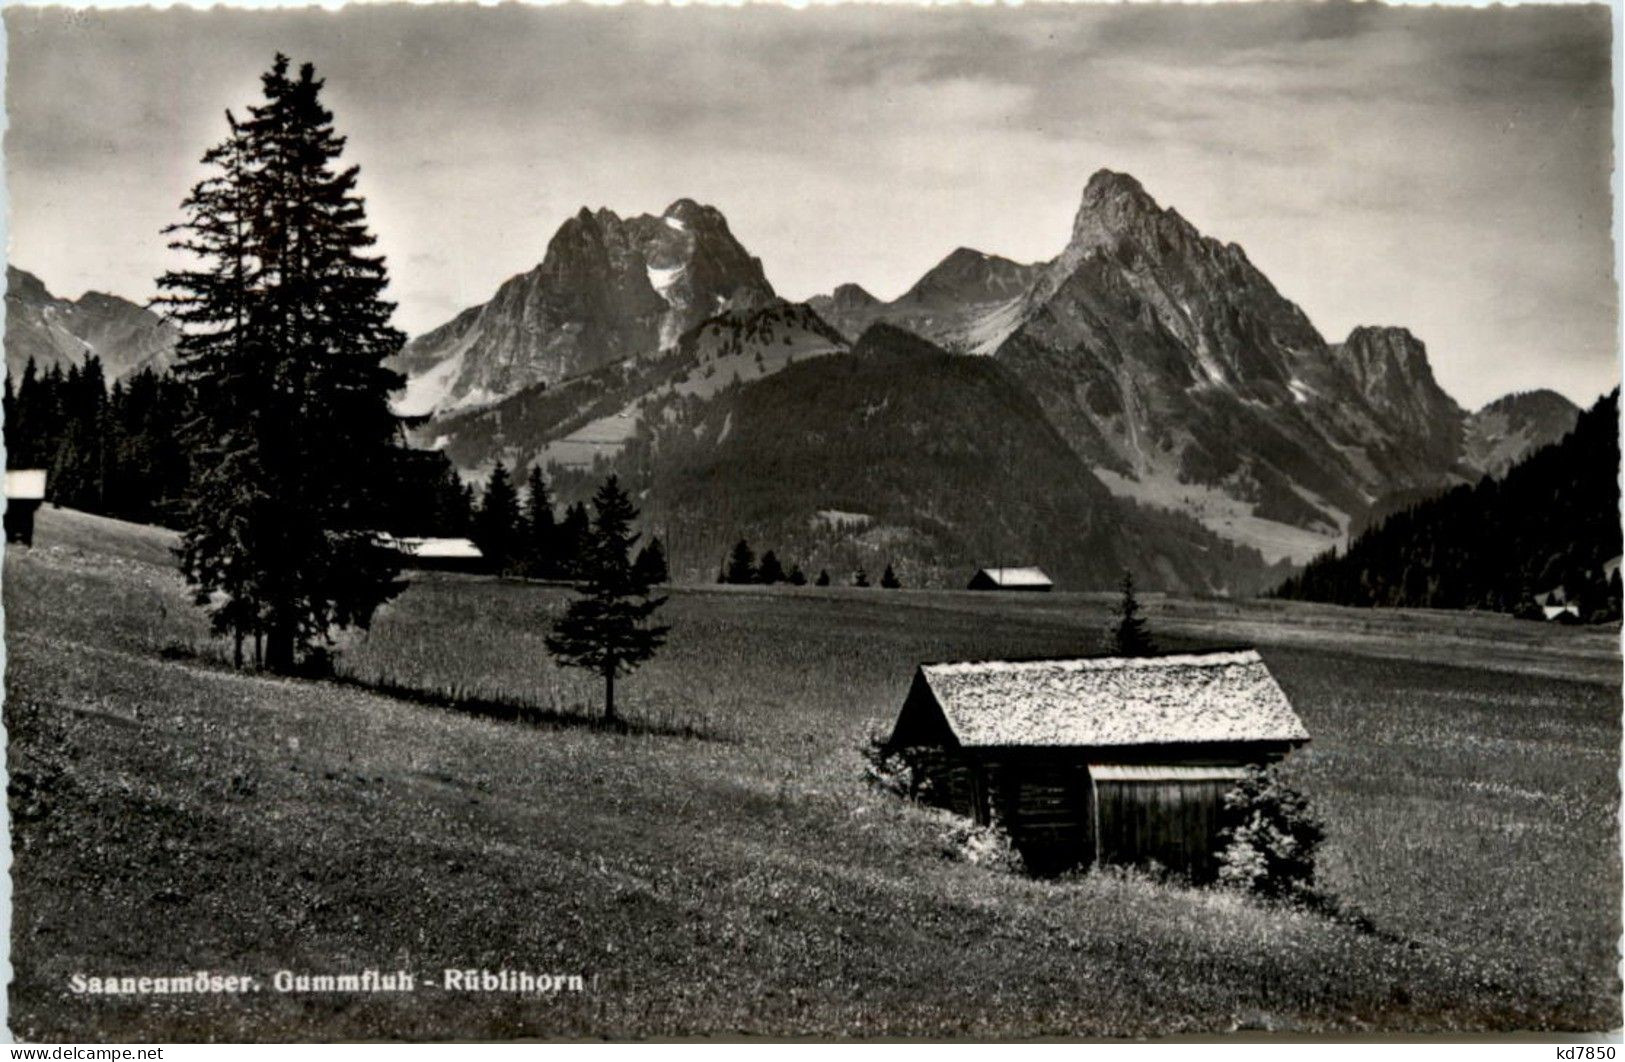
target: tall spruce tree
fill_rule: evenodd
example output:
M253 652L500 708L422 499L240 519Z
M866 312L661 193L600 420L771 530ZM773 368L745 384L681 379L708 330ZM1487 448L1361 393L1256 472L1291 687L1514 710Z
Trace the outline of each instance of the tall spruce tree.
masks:
M569 579L579 578L590 569L590 559L593 543L591 521L584 504L577 502L568 507L558 527L554 571L554 576Z
M766 585L771 585L783 582L786 578L786 574L774 550L767 550L762 556L756 571L756 581Z
M753 583L758 580L758 571L754 552L745 539L741 539L734 546L727 561L724 579L726 583L740 585Z
M388 279L382 258L365 253L373 244L354 168L336 165L345 145L320 97L323 84L308 63L292 76L288 58L279 54L261 80L263 97L240 123L228 112L228 136L203 157L210 173L186 196L172 246L191 255L194 266L159 278L171 316L182 326L179 371L191 388L193 416L185 428L194 454L179 557L199 604L209 607L216 632L264 634L266 667L285 673L336 628L368 625L377 607L402 589L397 556L373 530L399 430L387 397L405 381L383 364L405 338L388 323L394 305L381 298Z
M1148 656L1156 651L1144 619L1140 615L1140 607L1135 593L1132 573L1125 570L1121 586L1121 596L1116 612L1118 619L1112 630L1114 652L1120 656L1131 657Z
M605 720L616 722L615 683L618 676L628 674L652 657L664 643L669 627L653 624L650 620L667 599L651 597L651 585L633 563L630 554L640 536L630 529L639 514L612 474L595 493L591 543L577 591L581 596L572 601L564 615L555 622L544 644L562 666L585 669L602 677L605 684Z
M6 410L4 432L8 468L39 468L39 438L42 428L38 422L41 397L38 368L32 355L28 360L19 381L12 407ZM8 372L6 385L10 388L10 376Z
M651 537L650 542L638 552L633 565L638 579L652 586L664 584L669 581L669 569L664 547L659 537Z
M525 574L533 577L546 578L553 574L556 567L555 558L558 535L552 500L541 465L532 465L528 476L525 506L525 526L526 542L522 551Z
M474 519L474 541L493 570L503 572L512 568L520 552L521 538L521 515L518 495L505 465L499 459L488 478L479 510Z

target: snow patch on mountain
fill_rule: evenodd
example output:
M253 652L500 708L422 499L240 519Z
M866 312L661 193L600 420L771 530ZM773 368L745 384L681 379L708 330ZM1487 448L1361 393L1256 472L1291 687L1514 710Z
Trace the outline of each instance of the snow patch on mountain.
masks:
M598 456L608 458L618 453L634 435L651 402L672 395L708 400L733 383L748 383L772 375L798 360L840 352L841 348L815 332L781 325L779 329L765 328L754 338L735 347L723 346L719 354L703 348L692 366L684 374L659 391L643 395L613 413L597 419L546 445L540 456L543 463L554 462L567 467L588 468Z
M664 298L669 302L671 301L671 289L681 278L685 271L685 267L680 264L663 268L649 265L646 270L651 286Z
M981 356L992 356L999 347L1023 322L1023 297L1017 297L993 309L971 322L952 345L966 353Z
M449 405L453 385L461 371L466 350L466 346L421 375L408 376L406 386L396 394L392 402L392 408L398 415L409 416L429 414L445 403Z

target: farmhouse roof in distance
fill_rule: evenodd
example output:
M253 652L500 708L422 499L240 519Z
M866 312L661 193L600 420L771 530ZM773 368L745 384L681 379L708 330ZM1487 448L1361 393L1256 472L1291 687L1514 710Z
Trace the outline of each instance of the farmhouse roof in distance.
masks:
M467 538L425 537L399 537L385 536L387 542L396 548L413 556L427 559L434 558L478 559L483 556L476 544Z
M918 671L962 747L1018 746L1089 747L1210 742L1304 742L1310 737L1256 650L1132 658L1116 657L1051 660L925 664Z
M1006 589L1048 587L1053 585L1052 581L1039 567L1000 567L980 569L973 578L972 583L973 588L978 582L990 583L994 586Z
M46 470L7 470L5 474L5 498L12 500L44 500L46 491Z

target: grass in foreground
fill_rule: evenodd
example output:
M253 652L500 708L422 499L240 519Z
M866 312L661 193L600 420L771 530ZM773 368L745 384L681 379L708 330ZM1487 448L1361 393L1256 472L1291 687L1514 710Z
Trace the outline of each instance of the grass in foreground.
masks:
M203 644L202 625L168 566L163 536L73 514L44 512L38 549L7 555L5 576L15 860L12 1027L23 1039L355 1038L716 1035L1148 1035L1252 1029L1335 1032L1617 1027L1619 685L1437 665L1427 625L1408 622L1374 654L1279 647L1264 652L1316 739L1293 767L1330 822L1324 883L1379 924L1381 936L1219 895L1107 875L1049 884L1005 877L943 858L943 817L868 791L859 780L853 740L864 721L894 712L917 660L1091 651L1104 628L1105 601L976 599L948 594L677 592L671 648L627 684L628 710L689 725L717 740L495 723L350 687L234 674L159 653ZM352 674L591 711L597 687L544 665L537 613L562 606L560 592L488 581L431 578L411 588L343 659ZM413 997L183 997L134 1003L71 997L68 974L213 970L331 972L404 965L430 975L449 965L587 974L587 994L546 999L421 991ZM1272 609L1262 622L1292 643L1294 612ZM1564 649L1520 649L1556 661Z

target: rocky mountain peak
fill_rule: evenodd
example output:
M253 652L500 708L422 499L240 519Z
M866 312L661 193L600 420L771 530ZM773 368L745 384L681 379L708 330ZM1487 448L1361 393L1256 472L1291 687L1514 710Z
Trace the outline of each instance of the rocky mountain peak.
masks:
M1400 429L1411 447L1427 451L1434 463L1446 466L1459 453L1464 412L1436 383L1424 343L1404 327L1362 326L1354 328L1344 342L1330 349L1330 359L1343 372L1385 426Z
M1484 474L1499 476L1536 449L1560 440L1573 429L1580 414L1580 409L1565 397L1551 390L1540 389L1509 394L1487 404L1468 417L1465 434L1465 458L1469 466Z
M552 384L617 360L649 356L673 347L689 328L722 311L765 306L775 297L758 261L738 243L719 209L680 197L661 215L640 214L626 219L607 207L582 207L559 225L538 267L505 281L493 298L410 342L395 363L410 379L396 407L404 412L445 411L491 403L537 383Z
M1102 167L1090 176L1083 191L1083 202L1088 203L1098 203L1114 199L1132 200L1146 204L1154 210L1157 206L1139 181L1129 174Z
M1356 326L1340 346L1345 365L1368 394L1379 388L1393 384L1437 389L1428 359L1425 344L1406 328L1395 326Z
M1008 300L1024 293L1043 267L1026 265L966 247L958 247L930 270L897 301L902 304L947 302L982 303Z
M682 222L708 222L726 227L726 221L721 212L713 206L700 203L690 198L684 197L673 201L663 213L661 217Z
M830 297L832 304L841 308L859 308L878 304L880 300L860 285L855 283L844 283L835 288Z
M1126 174L1103 169L1095 173L1086 184L1074 222L1072 238L1064 257L1075 260L1095 250L1115 247L1130 241L1143 252L1159 258L1170 253L1187 254L1205 245L1203 238L1194 227L1174 210L1161 207L1136 179Z
M1513 392L1492 401L1477 411L1478 415L1516 410L1545 415L1572 423L1579 415L1579 408L1565 396L1549 389L1537 389L1529 391Z
M34 274L8 264L6 271L7 279L7 294L19 298L34 300L43 300L52 298L44 283Z
M939 268L948 267L970 268L982 265L998 257L964 246L960 246L955 249L939 263Z

